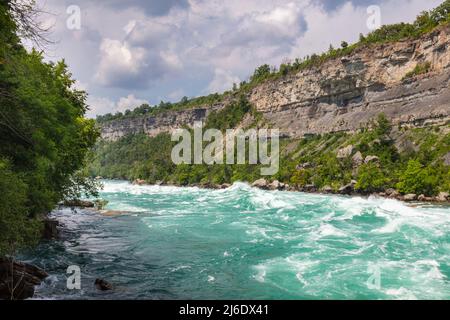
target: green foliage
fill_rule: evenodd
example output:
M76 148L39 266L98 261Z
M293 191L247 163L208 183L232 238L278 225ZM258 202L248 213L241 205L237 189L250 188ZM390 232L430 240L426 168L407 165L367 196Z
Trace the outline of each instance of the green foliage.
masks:
M9 255L13 255L17 249L35 244L40 232L40 226L37 219L30 219L27 213L28 209L27 204L27 185L19 176L11 170L9 164L5 161L0 159L0 256Z
M371 193L380 191L385 190L387 186L388 180L382 170L375 164L371 163L367 164L363 164L358 170L358 179L355 188L357 190L364 193Z
M411 71L406 74L403 79L404 80L412 78L422 74L426 74L426 73L430 72L431 68L431 63L429 62L424 62L426 63L421 63L417 64L415 68Z
M247 99L242 95L238 101L231 104L219 111L215 111L210 114L206 122L206 128L212 128L222 130L230 129L235 128L247 113L251 111L251 106Z
M399 180L396 186L399 191L404 194L417 194L434 195L437 193L439 184L439 175L437 171L431 166L426 167L421 164L418 160L410 160L407 165L404 171L400 173Z
M87 110L85 92L73 89L74 81L64 61L56 63L45 63L41 53L33 50L29 54L21 44L17 36L18 29L8 9L4 4L0 4L0 80L0 156L3 171L0 177L0 183L4 189L14 190L11 192L1 192L0 197L2 221L2 233L8 239L1 243L12 251L18 249L36 235L35 229L36 221L53 209L57 203L72 194L82 192L84 186L89 185L87 178L81 174L85 161L85 156L95 143L98 133L94 121L83 118ZM15 216L17 224L6 222L13 221ZM90 191L95 192L91 187Z

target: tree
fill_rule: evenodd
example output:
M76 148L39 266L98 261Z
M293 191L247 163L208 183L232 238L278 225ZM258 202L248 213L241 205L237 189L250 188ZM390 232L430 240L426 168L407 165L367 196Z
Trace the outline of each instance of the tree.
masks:
M268 64L264 64L256 69L250 80L252 82L254 82L265 79L266 78L271 74L271 69L269 65Z
M400 174L399 181L396 186L399 191L404 194L417 194L434 195L437 193L439 185L439 178L435 171L434 171L432 167L425 167L417 160L410 160L407 165L406 169Z
M21 44L19 37L21 25L33 18L23 6L28 6L30 2L7 1L0 4L0 59L0 149L0 227L0 256L11 254L22 247L36 240L42 223L42 218L74 190L96 192L91 189L85 190L82 186L89 186L90 180L82 172L88 151L93 147L98 136L95 122L84 117L88 109L85 92L74 88L74 81L64 61L53 63L45 63L41 53L34 50L28 53Z

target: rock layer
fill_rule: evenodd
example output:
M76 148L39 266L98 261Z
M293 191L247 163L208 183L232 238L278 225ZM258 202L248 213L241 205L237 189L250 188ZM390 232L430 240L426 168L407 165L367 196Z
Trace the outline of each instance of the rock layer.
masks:
M354 131L365 126L380 113L384 112L394 125L422 126L429 124L441 124L450 120L450 26L441 27L417 40L407 40L394 43L372 45L358 48L350 55L329 60L318 67L312 67L278 79L265 82L253 89L248 96L249 100L273 128L279 128L282 134L289 137L301 137L307 134L318 134L343 131ZM205 120L211 110L222 109L227 102L209 107L203 107L179 111L169 111L158 115L112 121L102 125L102 138L113 141L128 134L144 133L151 136L185 126L192 126L195 121ZM431 72L406 79L405 76L417 66L426 63L431 63Z

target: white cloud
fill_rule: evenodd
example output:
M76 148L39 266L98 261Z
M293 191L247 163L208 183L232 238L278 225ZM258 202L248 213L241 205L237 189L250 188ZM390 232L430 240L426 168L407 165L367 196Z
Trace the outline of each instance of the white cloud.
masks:
M137 98L132 94L131 94L126 97L123 97L119 99L116 106L115 111L122 112L126 111L128 109L132 110L133 109L142 105L143 104L149 104L149 102L143 99L139 99Z
M126 43L118 40L104 39L100 46L101 59L98 71L95 78L102 84L106 86L115 86L121 84L126 80L130 81L140 76L140 70L145 67L147 63L146 59L147 55L146 50L142 48L132 48Z
M292 59L328 49L329 43L338 46L342 40L349 42L356 41L360 32L367 33L367 6L373 4L381 6L382 22L386 24L403 21L412 21L419 12L436 7L442 0L270 0L188 0L151 1L137 0L92 1L84 0L37 0L57 14L55 28L58 44L53 50L57 58L65 57L76 78L81 80L82 86L95 96L106 96L110 98L89 98L95 102L97 112L115 112L121 96L125 96L124 101L141 100L128 93L154 101L178 98L182 95L193 96L231 89L232 83L247 79L257 66L266 63L277 66L286 58ZM82 29L76 32L66 29L66 6L74 2L80 5L82 16Z
M131 110L143 104L149 104L148 100L136 98L134 94L131 94L125 97L121 97L117 102L115 102L108 98L103 97L89 96L88 99L88 105L91 107L87 115L90 118L94 118L98 115L109 113L123 112L129 109Z
M234 76L229 72L226 71L222 69L216 69L214 73L214 77L207 89L208 94L209 93L216 93L216 92L220 93L227 90L231 89L234 83L239 84L240 83L240 79L238 77Z

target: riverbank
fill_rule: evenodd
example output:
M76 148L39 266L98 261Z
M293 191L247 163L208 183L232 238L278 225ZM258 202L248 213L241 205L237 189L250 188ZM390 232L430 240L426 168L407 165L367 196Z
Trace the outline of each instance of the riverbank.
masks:
M343 195L363 197L377 196L388 199L393 199L405 202L415 202L432 203L450 205L450 197L449 193L441 192L436 196L430 197L424 195L408 194L403 195L394 189L386 189L385 191L374 193L365 193L359 192L355 189L356 181L352 181L351 183L336 190L335 190L330 187L325 187L320 190L313 185L309 185L301 188L294 187L276 180L271 182L264 179L259 179L252 183L251 186L262 190L277 191L299 192L315 194L334 195ZM204 189L226 189L232 186L231 184L191 184L187 185L169 184L163 182L159 182L156 184L148 184L143 180L138 179L130 182L134 185L142 186L145 185L172 186L177 187L196 187Z

